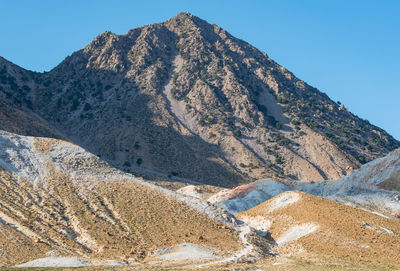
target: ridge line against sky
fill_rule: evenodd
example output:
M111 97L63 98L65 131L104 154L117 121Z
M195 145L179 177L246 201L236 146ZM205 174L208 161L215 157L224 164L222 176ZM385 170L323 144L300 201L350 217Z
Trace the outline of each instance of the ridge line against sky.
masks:
M87 45L96 36L107 30L123 35L130 29L153 23L162 22L183 11L187 11L211 23L215 23L237 37L266 52L270 57L309 84L328 94L333 100L342 102L353 113L386 130L396 138L400 140L400 127L397 123L397 117L400 117L400 94L398 81L400 77L400 1L391 0L381 1L364 0L306 1L285 0L281 1L256 0L246 3L237 0L203 1L138 1L116 0L112 2L103 0L71 1L43 0L39 2L26 0L2 0L2 14L0 22L3 27L3 39L0 45L0 56L24 68L36 71L48 71L60 63L64 58Z

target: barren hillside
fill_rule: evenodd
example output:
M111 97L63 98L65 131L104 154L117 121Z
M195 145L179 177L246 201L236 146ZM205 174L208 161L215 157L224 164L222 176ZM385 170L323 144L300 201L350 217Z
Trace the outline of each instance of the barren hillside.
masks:
M245 238L239 238L240 227L232 216L219 210L203 201L188 198L146 183L113 168L99 158L68 142L54 139L34 137L25 137L1 131L0 138L0 266L12 266L48 256L85 258L87 263L94 264L99 262L107 265L106 260L134 264L146 262L157 256L156 250L188 244L208 256L199 260L214 260L233 255L243 247ZM186 249L180 254L188 253L186 261L196 260L196 253Z
M291 191L281 194L243 213L238 214L238 218L241 219L262 232L270 232L277 243L276 251L282 258L292 257L315 262L328 261L334 259L338 261L343 260L354 263L364 263L397 270L399 266L398 256L400 252L400 220L392 218L385 217L309 194ZM284 262L284 258L279 261Z

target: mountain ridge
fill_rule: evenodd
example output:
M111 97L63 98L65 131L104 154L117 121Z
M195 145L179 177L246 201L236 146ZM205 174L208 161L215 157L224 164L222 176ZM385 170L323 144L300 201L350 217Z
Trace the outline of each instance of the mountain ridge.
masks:
M34 112L62 132L67 138L101 156L120 169L135 172L142 168L161 172L168 177L177 176L205 183L230 186L265 177L306 180L339 179L364 163L389 152L400 144L383 130L358 118L331 100L327 95L308 85L248 43L233 37L225 30L188 13L181 13L165 22L148 25L130 30L126 34L118 35L107 31L98 36L84 48L75 52L50 71L43 74L29 72L24 70L10 73L7 69L2 74L5 83L0 91L11 104L28 112ZM17 83L8 80L11 74Z

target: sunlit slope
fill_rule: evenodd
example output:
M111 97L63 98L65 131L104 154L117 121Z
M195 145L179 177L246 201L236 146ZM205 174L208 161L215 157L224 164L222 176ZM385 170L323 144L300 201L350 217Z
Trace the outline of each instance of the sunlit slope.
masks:
M221 255L238 250L241 246L235 231L211 219L204 214L190 207L177 199L139 181L110 167L97 157L70 143L54 139L26 137L0 132L0 244L1 248L0 259L1 266L9 266L48 255L62 255L83 256L106 259L143 261L153 250L185 242L206 245L220 250Z
M392 219L320 197L294 191L289 191L281 194L247 211L238 214L238 218L261 230L270 232L277 244L276 252L283 256L292 256L302 259L312 259L316 260L332 258L361 263L400 267L398 259L400 252L400 220Z

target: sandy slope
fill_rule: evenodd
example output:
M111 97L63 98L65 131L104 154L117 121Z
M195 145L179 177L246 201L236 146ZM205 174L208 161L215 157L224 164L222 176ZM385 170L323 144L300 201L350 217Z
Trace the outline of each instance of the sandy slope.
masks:
M237 214L238 218L250 223L261 231L268 230L277 243L275 251L282 257L294 256L303 259L340 258L351 262L373 264L389 267L395 267L400 268L398 257L400 253L400 220L387 218L362 210L326 199L300 192L289 191L275 197L247 211ZM268 227L260 223L260 217L269 222Z
M64 141L46 138L36 138L20 136L1 131L0 138L0 226L1 264L6 266L23 263L34 259L46 257L49 252L53 256L80 257L84 256L90 259L108 259L128 263L143 262L155 250L187 243L208 246L218 250L217 256L223 258L241 250L242 243L246 238L239 239L238 234L242 228L233 216L211 205L203 200L179 194L139 180L130 174L126 174L112 168L102 160L79 147Z

